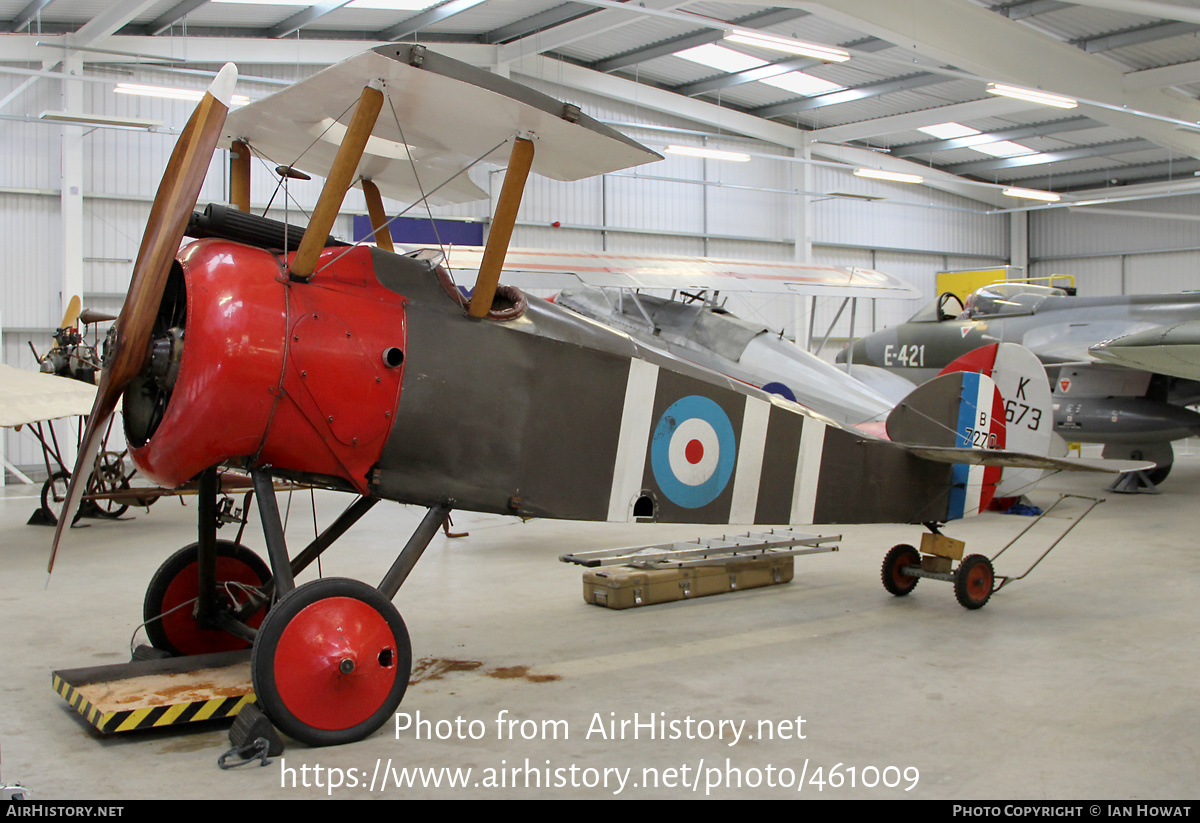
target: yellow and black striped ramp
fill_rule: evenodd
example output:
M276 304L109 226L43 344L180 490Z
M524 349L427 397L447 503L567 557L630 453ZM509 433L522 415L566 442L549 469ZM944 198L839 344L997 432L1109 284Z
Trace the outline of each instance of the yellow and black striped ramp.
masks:
M247 704L254 701L248 651L134 662L124 664L56 671L51 675L54 690L93 727L106 734L233 717Z

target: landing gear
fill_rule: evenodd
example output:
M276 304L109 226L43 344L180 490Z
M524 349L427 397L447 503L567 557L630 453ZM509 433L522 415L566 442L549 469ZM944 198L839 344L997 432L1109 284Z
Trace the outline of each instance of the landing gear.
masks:
M279 729L291 737L314 746L338 745L358 741L378 729L394 712L404 696L411 671L411 646L405 623L389 599L372 587L359 581L341 578L325 578L301 585L283 597L265 617L254 645L251 667L253 685L260 706Z
M1146 477L1152 484L1156 486L1160 484L1166 479L1169 474L1173 464L1160 465L1144 473Z
M962 607L973 610L981 608L986 604L993 591L995 576L991 561L985 555L968 555L961 561L954 577L954 589L956 598Z
M1167 478L1173 465L1173 448L1171 443L1158 443L1156 444L1106 444L1102 452L1103 458L1154 461L1154 467L1146 470L1122 473L1107 490L1120 493L1158 493L1157 486Z
M920 566L920 555L912 545L900 544L893 547L886 555L882 565L881 575L883 584L886 590L895 596L903 596L909 594L915 587L919 581L919 577L905 573L903 569L908 566Z
M120 500L105 495L130 491L129 476L125 475L124 452L104 451L97 456L91 473L88 478L84 494L93 498L82 501L76 517L95 517L116 519L125 514L129 507L128 498ZM68 471L61 469L51 473L42 486L40 499L43 514L50 524L56 524L64 506L71 475ZM139 505L150 505L146 501L136 500Z
M205 628L198 622L195 606L199 589L199 543L193 543L177 551L155 573L147 589L143 609L147 635L152 646L175 655L191 655L248 649L250 641L218 628ZM229 613L235 612L249 601L250 590L259 589L271 580L271 573L265 562L249 549L237 543L221 540L216 542L216 577L214 591L216 609ZM262 623L266 610L264 604L242 622L255 629Z
M219 485L215 467L200 473L198 489L198 541L175 553L155 575L146 594L147 633L155 647L183 655L251 649L251 678L259 707L281 732L315 747L355 742L377 731L394 713L406 691L412 667L412 649L407 629L392 601L408 574L448 517L449 505L432 505L377 587L346 578L323 578L297 586L295 578L375 505L379 498L362 495L303 549L290 556L272 478L264 469L250 471L270 564L238 543L216 539L216 529L227 519L217 501Z

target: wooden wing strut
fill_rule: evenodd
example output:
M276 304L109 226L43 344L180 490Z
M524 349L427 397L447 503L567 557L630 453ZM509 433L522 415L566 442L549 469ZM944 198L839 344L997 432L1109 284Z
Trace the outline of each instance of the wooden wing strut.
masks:
M371 180L363 179L361 183L364 192L373 233L377 247L394 253L394 247L379 189Z
M251 159L249 146L243 141L233 140L230 151L230 205L245 213L250 212L250 193Z
M339 147L308 226L298 248L290 269L290 276L293 280L306 281L312 277L320 254L340 210L346 192L350 186L382 106L384 98L382 91L367 85L362 91L348 127Z
M486 316L492 305L519 208L525 184L534 156L534 143L526 138L516 138L488 237L468 312L471 317L482 318Z

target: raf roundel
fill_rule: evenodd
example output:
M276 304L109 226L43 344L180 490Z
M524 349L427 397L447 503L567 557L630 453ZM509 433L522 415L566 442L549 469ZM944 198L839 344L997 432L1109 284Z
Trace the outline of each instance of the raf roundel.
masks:
M735 464L736 442L734 431L727 415L719 405L706 397L691 395L678 400L663 413L655 428L651 443L651 465L655 480L668 499L680 507L691 509L700 508L715 500L727 486Z

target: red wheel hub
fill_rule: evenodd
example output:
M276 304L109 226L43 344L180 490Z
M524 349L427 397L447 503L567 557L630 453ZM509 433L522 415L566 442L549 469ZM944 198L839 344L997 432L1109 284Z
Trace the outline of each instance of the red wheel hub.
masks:
M163 615L161 619L163 631L179 653L186 655L232 651L247 648L250 644L245 640L221 630L201 628L194 617L194 601L198 591L198 563L192 562L183 568L168 585L162 603ZM263 583L255 570L235 557L217 556L216 572L219 587L228 581L258 588ZM256 612L246 622L250 627L259 628L266 611L265 606ZM222 590L218 597L224 605L232 606L231 598Z
M984 564L978 564L969 570L966 579L966 587L971 597L976 600L982 599L992 591L993 581L993 576Z
M919 555L915 553L906 553L897 557L896 561L891 570L893 580L896 586L902 588L906 587L915 582L918 578L903 571L904 567L920 565L920 559Z
M314 728L331 731L352 727L369 719L387 700L397 677L397 650L394 635L383 615L363 601L346 597L329 597L305 607L285 627L279 639L273 662L274 676L280 699L297 720Z

